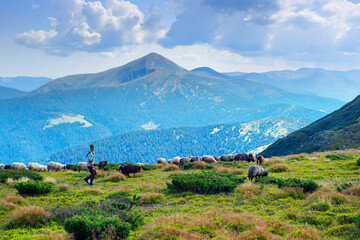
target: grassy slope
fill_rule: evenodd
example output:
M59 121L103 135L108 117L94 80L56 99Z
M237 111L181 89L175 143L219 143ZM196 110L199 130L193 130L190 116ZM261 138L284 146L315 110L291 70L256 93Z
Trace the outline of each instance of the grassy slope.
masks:
M168 177L174 172L166 172L161 169L143 172L136 177L127 179L118 183L106 182L104 177L97 179L93 188L87 187L83 181L65 192L55 191L46 196L26 197L26 202L22 205L33 205L40 206L48 210L66 204L75 204L89 200L99 201L105 199L106 195L114 191L119 187L130 187L133 193L159 192L164 194L167 200L163 203L136 206L146 217L147 224L131 234L130 239L152 239L156 238L169 239L205 239L209 237L217 237L217 239L235 239L241 237L266 236L260 239L279 239L283 237L287 239L316 239L317 234L320 239L350 239L350 234L355 231L355 225L350 221L345 222L341 220L344 216L351 219L359 213L360 207L360 197L335 192L336 186L349 181L357 186L359 182L360 167L355 164L360 155L359 149L333 152L296 155L267 159L263 167L269 170L276 164L285 164L292 170L285 172L268 174L280 178L292 178L312 179L323 186L319 190L302 198L291 197L291 190L280 189L273 185L263 185L255 183L246 182L240 185L231 194L203 195L188 193L176 194L166 191L166 182L170 181ZM40 229L30 229L0 230L3 239L44 239L45 234L49 239L49 232L58 232L66 236L63 227L55 223ZM56 186L65 183L70 185L76 181L82 174L71 172L41 173L44 177L53 176L57 181ZM0 199L6 195L17 191L9 184L0 184ZM352 157L352 160L330 160L325 156L329 154L344 154ZM316 211L311 207L325 201L329 202L331 206L328 211ZM238 168L247 169L250 163L237 162L227 163L221 162L216 165L231 165ZM11 215L13 211L0 213L0 225L4 224ZM333 201L335 195L347 200L344 203Z
M290 134L286 137L278 140L261 153L265 156L281 156L290 154L303 153L303 152L308 153L316 151L324 151L344 149L352 148L356 148L360 146L359 137L360 124L359 120L360 112L360 95L357 98L343 106L338 110L320 119L306 127Z

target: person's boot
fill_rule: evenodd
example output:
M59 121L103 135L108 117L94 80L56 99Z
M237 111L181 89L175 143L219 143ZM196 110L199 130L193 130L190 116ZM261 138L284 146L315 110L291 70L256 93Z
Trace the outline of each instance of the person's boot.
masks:
M90 185L88 181L88 178L85 178L84 181L89 185Z

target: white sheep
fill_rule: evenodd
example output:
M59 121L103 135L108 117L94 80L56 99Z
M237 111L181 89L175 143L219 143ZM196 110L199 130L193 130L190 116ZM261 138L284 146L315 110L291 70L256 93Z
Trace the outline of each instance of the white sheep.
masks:
M179 165L180 161L181 158L179 157L174 157L172 160L172 164Z
M206 156L203 156L201 160L205 162L210 164L215 163L216 163L216 161L214 157L212 156L204 155Z
M50 171L60 171L62 168L61 164L56 162L49 162L47 166L47 170Z
M252 180L253 179L259 177L263 177L268 176L268 172L265 170L259 165L251 165L248 169L248 177L251 182Z
M166 159L162 158L158 158L157 161L158 164L166 164Z
M82 171L87 171L88 170L87 166L87 162L80 162L79 164L78 162L77 169L79 172Z
M0 168L1 170L4 166L4 164L0 164Z
M22 163L18 163L16 162L11 164L11 169L21 169L26 170L27 169L25 165Z
M46 165L40 165L39 163L39 167L38 171L43 172L47 172L48 170Z
M28 164L28 169L30 170L39 171L40 165L37 163L32 163L32 162Z

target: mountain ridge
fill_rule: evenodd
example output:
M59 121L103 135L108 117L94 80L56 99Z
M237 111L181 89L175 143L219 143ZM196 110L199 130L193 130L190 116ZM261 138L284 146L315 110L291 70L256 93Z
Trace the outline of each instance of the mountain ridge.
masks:
M310 153L316 151L321 151L338 150L350 148L356 148L360 147L360 94L352 101L344 105L344 106L330 114L329 114L306 127L298 130L279 140L272 144L261 153L265 156L275 156L302 153Z

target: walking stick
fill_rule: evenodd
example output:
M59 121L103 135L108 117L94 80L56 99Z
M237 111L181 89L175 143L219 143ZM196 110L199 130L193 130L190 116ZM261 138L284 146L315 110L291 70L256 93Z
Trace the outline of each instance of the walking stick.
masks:
M87 170L84 175L82 175L80 179L75 183L72 185L74 186L87 174L88 170Z

